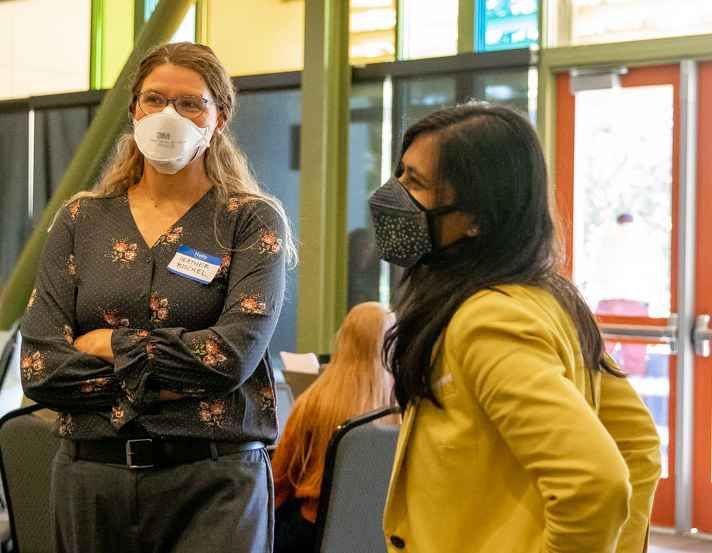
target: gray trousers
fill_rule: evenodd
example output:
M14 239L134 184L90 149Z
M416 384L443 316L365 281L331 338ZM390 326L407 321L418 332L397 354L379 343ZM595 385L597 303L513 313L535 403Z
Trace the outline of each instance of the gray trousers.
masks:
M269 457L263 448L167 468L131 470L121 466L77 460L60 449L53 464L50 505L53 516L55 547L56 553L106 553L115 552L148 553L199 553L203 552L272 553L274 517L272 472Z

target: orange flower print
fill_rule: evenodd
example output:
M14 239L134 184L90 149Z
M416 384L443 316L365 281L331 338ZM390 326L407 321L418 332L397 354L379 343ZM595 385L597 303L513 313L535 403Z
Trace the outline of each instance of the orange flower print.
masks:
M220 267L216 273L216 277L227 275L231 262L231 255L226 255L222 258Z
M65 324L64 326L63 324L63 336L64 340L70 344L73 344L73 330L70 326Z
M136 259L137 251L138 247L136 243L127 244L126 242L120 241L114 244L111 255L114 262L119 261L126 263Z
M27 307L28 309L32 307L35 301L36 298L37 288L33 289L27 305Z
M111 422L114 423L121 422L125 417L125 413L124 409L120 406L114 406L113 408L112 406Z
M227 205L226 207L227 211L232 212L237 211L241 206L247 204L254 199L244 197L242 198L232 198L228 199Z
M168 315L169 303L167 297L159 297L155 291L152 295L149 303L151 311L151 322L157 323L165 321Z
M72 415L69 413L62 413L58 415L58 434L62 437L69 435L73 432L73 426Z
M70 254L69 259L67 264L68 272L71 275L76 275L76 268L74 258L74 254Z
M271 253L277 253L281 250L282 246L282 240L278 238L272 234L264 234L261 239L259 246L259 254Z
M103 313L103 318L106 323L112 328L129 327L129 320L126 318L121 318L114 312L110 312L108 311Z
M180 238L183 231L183 227L171 227L156 240L156 245L161 244L173 244L178 242Z
M259 302L253 298L246 298L241 301L240 306L242 311L250 313L263 314L265 313L266 304L263 302Z
M220 352L217 342L212 339L208 339L203 343L198 345L192 352L199 357L203 363L209 367L212 367L227 360L226 356Z
M73 220L76 220L76 216L79 210L80 206L80 201L76 202L70 206L69 211L70 209L70 214Z
M260 402L262 406L260 410L275 410L275 393L274 389L270 386L266 386L261 388L260 389Z
M21 361L21 372L25 380L31 380L33 376L40 374L44 369L44 361L42 356L38 350L35 353L28 357L23 358Z
M149 344L146 345L146 351L148 359L153 359L154 357L153 351L154 345L149 343Z
M133 339L133 341L137 343L141 341L148 336L148 331L144 330L139 330L134 334Z
M218 348L216 343L214 340L208 339L205 343L205 348L207 353L212 355L218 352Z
M222 424L226 411L224 402L220 401L215 401L211 403L203 401L199 402L199 417L202 422L209 426L216 426L222 428Z
M86 381L80 388L80 391L84 393L88 393L96 391L101 389L105 387L109 382L108 378L103 377Z

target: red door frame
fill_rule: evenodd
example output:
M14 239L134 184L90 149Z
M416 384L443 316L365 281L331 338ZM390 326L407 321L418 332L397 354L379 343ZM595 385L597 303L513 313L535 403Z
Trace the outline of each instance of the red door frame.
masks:
M566 245L565 275L573 276L573 241L575 98L569 91L569 74L559 73L556 79L556 206ZM678 248L679 156L680 139L679 135L680 119L679 69L678 64L652 67L631 68L627 74L621 76L621 87L663 85L668 84L673 86L674 119L673 124L672 180L671 287L671 305L676 307L678 279L677 270ZM668 477L660 480L654 503L652 521L655 525L673 527L675 523L675 452L676 356L670 356L669 376L670 382L669 426L670 436L668 451ZM654 325L666 325L666 320L637 317L618 318L607 316L599 316L601 323L616 323Z
M695 314L712 314L712 290L709 285L712 272L712 220L709 213L709 208L712 204L712 160L709 153L712 149L712 62L705 62L698 65L698 99L697 135L698 145L697 156L696 249L695 280L697 284L695 298ZM693 442L693 458L692 525L700 531L712 533L712 358L695 357Z

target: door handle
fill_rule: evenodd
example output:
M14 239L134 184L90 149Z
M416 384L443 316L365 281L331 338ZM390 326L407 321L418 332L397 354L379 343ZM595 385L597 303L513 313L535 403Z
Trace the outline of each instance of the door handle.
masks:
M631 325L619 324L601 324L600 329L605 339L625 338L658 340L668 343L672 355L677 354L677 342L678 324L677 314L672 313L668 319L668 324L665 326ZM712 331L710 331L710 336L712 339Z
M694 330L693 328L692 336L695 354L704 357L709 357L711 353L711 349L712 331L709 327L710 319L710 315L707 314L697 315Z

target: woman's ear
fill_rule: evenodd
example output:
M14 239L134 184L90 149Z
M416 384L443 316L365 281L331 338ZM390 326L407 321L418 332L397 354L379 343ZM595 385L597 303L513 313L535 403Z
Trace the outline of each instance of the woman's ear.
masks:
M226 125L227 121L224 111L220 110L218 114L216 127L215 128L214 133L217 134L222 134Z
M478 235L480 230L479 226L476 221L474 215L468 214L469 224L465 232L466 236L470 237L474 237Z

